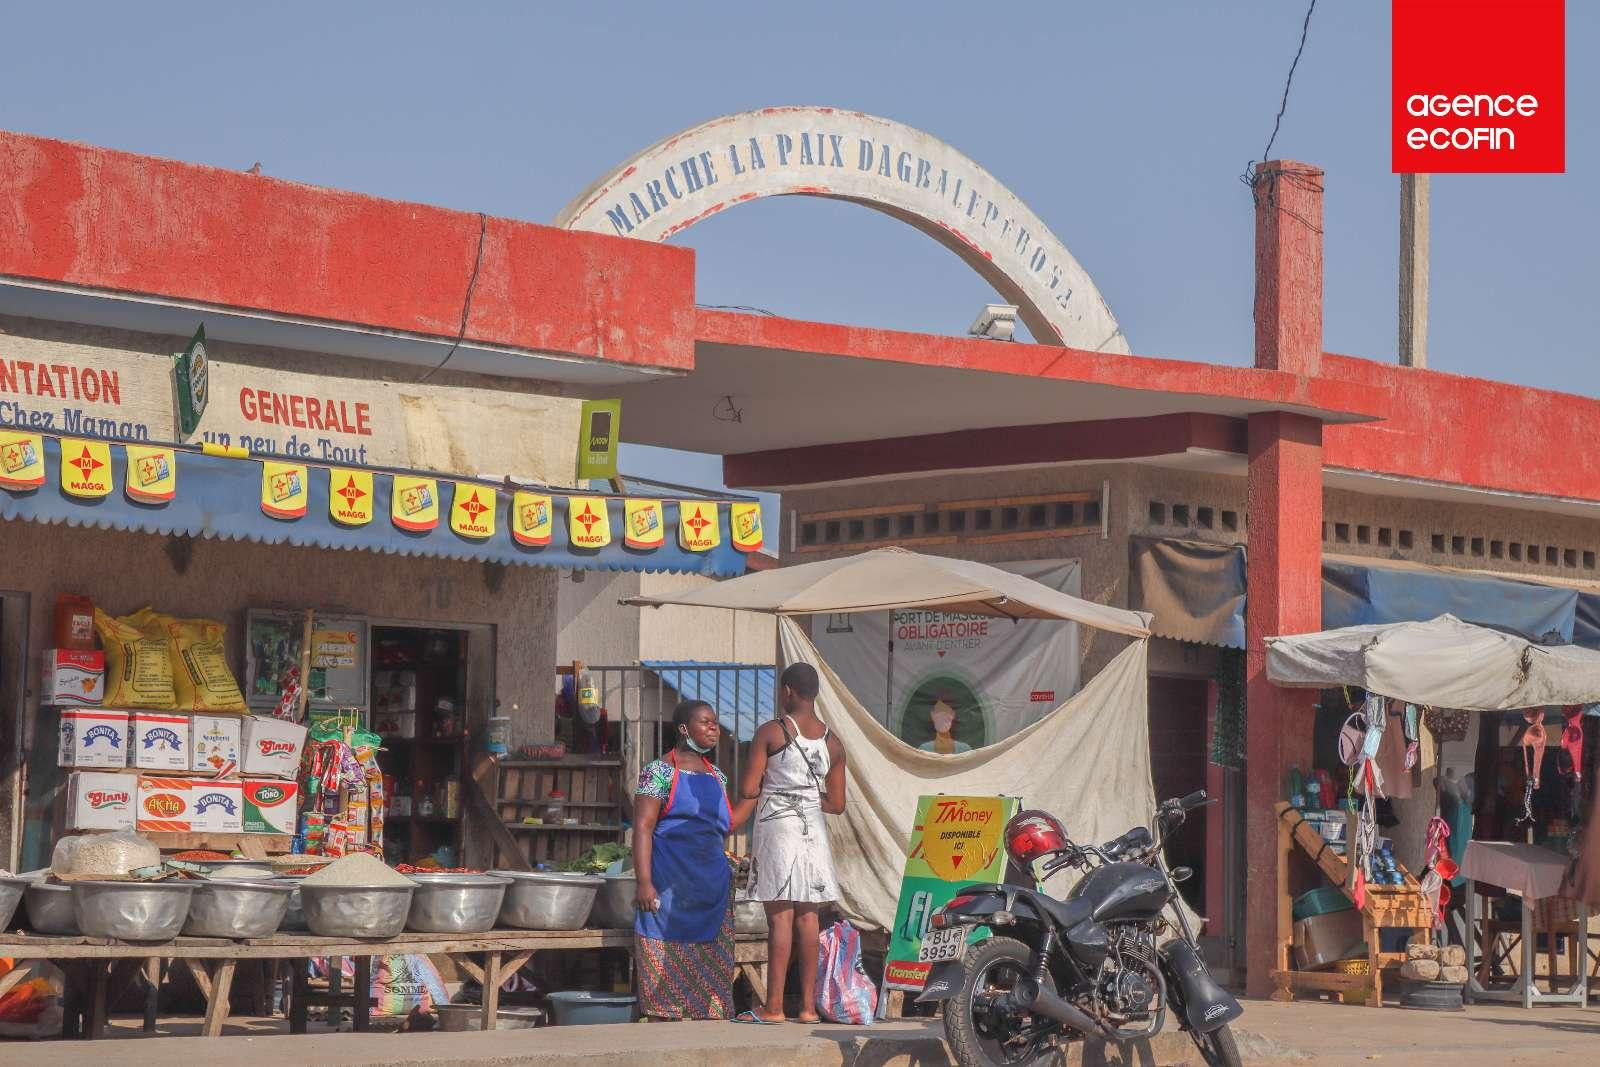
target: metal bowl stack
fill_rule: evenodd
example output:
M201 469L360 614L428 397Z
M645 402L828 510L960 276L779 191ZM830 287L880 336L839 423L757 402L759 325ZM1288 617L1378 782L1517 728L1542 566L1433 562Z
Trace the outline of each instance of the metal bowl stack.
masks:
M26 879L6 876L0 878L0 930L9 927L12 918L17 909L30 882Z
M273 880L212 880L196 883L183 933L188 935L230 938L250 938L269 937L278 930L288 909L290 896L295 887L289 882Z
M71 887L65 884L30 878L24 893L24 905L27 915L29 927L35 932L48 935L76 935L80 933L72 901Z
M635 904L637 885L636 875L628 874L603 876L603 884L597 893L589 922L593 927L604 929L633 929L635 920Z
M191 881L138 882L131 881L79 881L71 884L71 899L78 927L83 935L130 941L165 941L177 936L184 926L196 883Z
M582 929L587 923L602 881L599 876L546 872L491 871L492 874L510 879L512 883L506 890L499 918L501 925L523 929L552 930Z
M298 889L306 924L312 933L327 936L369 939L390 939L401 933L405 928L415 885L368 886L312 885L302 882Z
M418 886L411 899L406 928L413 931L432 933L480 933L493 928L499 916L510 878L495 875L448 873L416 873L409 875Z

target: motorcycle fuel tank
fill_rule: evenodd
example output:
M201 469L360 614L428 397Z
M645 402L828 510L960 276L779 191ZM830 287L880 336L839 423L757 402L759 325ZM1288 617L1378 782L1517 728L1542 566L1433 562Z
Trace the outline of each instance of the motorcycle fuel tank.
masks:
M1087 899L1094 905L1093 920L1102 923L1117 920L1155 919L1170 898L1167 882L1159 871L1144 864L1129 862L1117 862L1100 867L1086 874L1069 893L1068 900Z

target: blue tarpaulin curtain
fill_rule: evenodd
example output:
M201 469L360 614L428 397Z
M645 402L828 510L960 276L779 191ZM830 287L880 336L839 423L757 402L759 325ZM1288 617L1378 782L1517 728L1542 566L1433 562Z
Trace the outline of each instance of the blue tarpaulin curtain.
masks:
M575 548L567 542L567 490L540 490L553 496L554 536L548 547L523 547L511 537L510 493L496 489L497 519L495 535L472 541L449 530L448 517L455 487L449 475L438 475L440 526L421 533L398 529L390 519L392 479L379 470L373 478L373 519L364 526L344 526L331 519L328 506L330 473L327 467L309 466L307 514L295 520L280 520L265 515L260 508L261 463L258 458L245 459L186 451L177 451L177 491L173 500L159 506L131 501L125 494L127 458L122 445L111 446L116 485L111 495L93 500L68 496L59 489L60 443L46 436L44 443L47 477L44 486L26 491L0 489L0 518L169 535L182 535L323 548L358 549L387 553L572 569L688 572L720 577L744 574L745 556L731 546L727 504L720 505L723 541L717 548L701 553L684 551L677 543L678 509L675 501L663 501L664 546L648 550L631 549L622 544L625 518L622 499L607 501L613 543L599 550Z
M1347 557L1325 557L1322 562L1322 625L1325 630L1357 625L1430 620L1446 613L1471 623L1512 632L1538 643L1571 644L1600 649L1600 594L1506 577L1451 571L1424 565ZM1234 648L1244 648L1246 593L1244 546L1224 546L1172 539L1133 538L1131 557L1133 577L1130 608L1152 612L1152 631L1161 636Z

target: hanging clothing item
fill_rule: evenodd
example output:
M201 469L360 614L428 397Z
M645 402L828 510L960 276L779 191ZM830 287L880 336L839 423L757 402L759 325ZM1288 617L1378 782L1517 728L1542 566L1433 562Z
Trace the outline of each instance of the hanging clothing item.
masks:
M832 764L827 743L829 730L816 740L803 737L791 717L782 719L787 740L784 746L767 758L752 834L752 896L761 901L827 902L838 898L838 885L821 806L822 784Z
M1369 700L1365 714L1370 716L1363 751L1368 757L1373 770L1378 796L1394 799L1407 799L1413 795L1413 771L1407 761L1409 744L1402 713L1388 711L1386 706L1388 702L1379 697L1376 704ZM1364 795L1367 778L1364 774L1358 780L1357 791ZM1373 719L1384 724L1374 729L1371 724Z
M731 823L731 806L722 772L702 756L703 771L680 768L676 751L644 768L638 794L660 798L661 809L652 839L651 876L660 901L659 911L635 913L640 1013L656 1018L725 1019L731 1015L733 964L731 913L732 874L723 848Z

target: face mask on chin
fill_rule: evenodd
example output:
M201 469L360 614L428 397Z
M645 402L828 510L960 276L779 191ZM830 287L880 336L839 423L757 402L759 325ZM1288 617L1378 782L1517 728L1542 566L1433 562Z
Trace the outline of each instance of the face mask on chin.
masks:
M701 755L705 755L712 751L712 746L702 746L694 741L687 731L682 731L681 736L684 742L696 753Z

